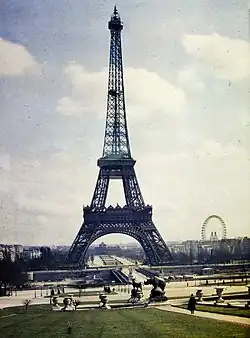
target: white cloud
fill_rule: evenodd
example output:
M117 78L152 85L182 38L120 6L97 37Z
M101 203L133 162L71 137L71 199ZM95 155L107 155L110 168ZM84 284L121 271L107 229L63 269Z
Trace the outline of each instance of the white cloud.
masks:
M8 171L10 170L11 160L10 154L9 154L4 151L4 150L3 148L2 150L0 146L0 169L6 170Z
M150 72L144 69L125 68L125 91L127 106L129 110L129 121L134 121L151 119L155 119L156 115L177 116L185 114L186 95L182 89L175 86L154 72ZM88 72L83 66L76 64L70 64L65 67L64 72L66 79L72 86L72 97L65 97L60 99L56 108L58 112L67 115L84 113L85 111L93 112L103 118L105 117L106 103L106 91L107 85L108 69L105 68L99 72Z
M24 46L17 44L11 42L0 38L0 76L14 76L23 75L27 73L38 74L40 70L40 67L35 59L28 51Z
M200 79L196 68L192 67L187 67L180 70L180 72L178 74L178 81L181 86L188 92L190 91L196 93L203 93L206 88L204 82Z
M57 104L56 111L62 114L62 115L69 116L75 115L76 116L81 115L85 110L86 112L86 107L80 102L75 100L70 97L67 96L65 97L60 98Z
M16 159L12 161L12 165L9 171L0 170L0 221L1 235L6 242L17 241L20 237L20 241L23 242L23 231L25 232L25 240L39 244L43 244L47 243L52 244L54 240L62 244L69 243L78 230L82 220L82 204L89 204L96 179L95 160L88 161L85 156L74 153L60 152L56 154L48 156L45 161L39 162L32 157L23 159Z
M169 116L182 116L185 114L186 96L184 91L179 87L173 85L166 79L154 72L150 72L145 69L126 68L125 71L126 93L127 94L126 98L131 111L130 115L132 119L137 119L139 120L154 117L158 114ZM133 111L135 108L135 114Z
M233 81L238 81L250 76L250 47L249 43L243 40L233 39L216 34L208 35L197 35L185 34L182 38L182 43L185 49L186 53L193 57L197 61L204 63L217 78Z
M202 147L195 152L195 156L202 158L212 157L218 159L224 159L228 158L232 160L233 158L238 164L238 160L245 159L249 158L248 157L248 153L245 149L234 144L229 144L225 146L222 146L221 143L217 142L213 140L207 140L203 143Z
M250 114L246 114L241 117L241 122L244 127L250 127Z
M239 145L229 144L223 145L212 140L207 140L197 149L184 149L177 152L172 152L165 150L151 151L145 148L137 159L136 171L145 202L154 205L154 222L165 239L186 238L198 238L200 233L200 227L207 215L216 213L225 218L227 222L229 236L238 236L237 224L240 212L241 234L247 234L249 222L250 176L250 163L247 152ZM46 157L42 162L37 158L31 157L24 159L12 159L10 171L1 170L1 178L5 184L0 184L0 198L2 207L0 211L1 233L6 242L17 241L23 242L24 234L26 243L47 244L57 243L70 244L80 227L82 220L81 206L89 204L93 193L98 172L95 159L88 160L88 154L81 155L80 150L76 149L74 153L64 151ZM113 190L111 182L107 204L120 202L122 184L119 180Z
M141 189L146 202L154 205L154 221L165 239L173 238L172 232L174 228L175 237L186 238L199 238L201 224L210 213L217 213L228 220L229 236L237 236L237 215L241 213L241 228L244 234L248 229L248 205L250 186L248 153L241 146L230 143L224 145L213 140L202 140L202 136L198 137L195 130L189 128L182 115L188 110L185 92L181 89L175 87L157 74L143 69L125 68L125 82L128 118L131 133L132 149L135 149L137 163L136 168ZM72 95L61 100L60 110L65 110L74 114L93 113L105 119L107 76L107 68L99 72L90 73L82 66L73 64L65 67L64 73L67 77L67 81L71 84ZM178 73L178 82L188 92L205 94L205 86L197 73L197 69L186 66ZM115 191L110 184L111 195L108 201L121 201L121 190L117 185ZM87 173L84 182L93 180L94 185L96 177L89 178ZM137 123L147 122L148 129L141 124L139 130ZM164 119L164 116L170 117L177 116L182 119ZM90 197L93 192L93 185L89 192ZM202 130L206 131L208 125L204 125ZM235 197L238 201L244 200L240 203L235 203ZM215 124L218 118L216 114ZM85 199L85 203L91 202Z
M183 42L187 55L180 49L178 38L185 32L205 32L217 31L232 35L232 26L227 16L235 17L235 27L240 30L239 36L246 40L245 20L240 11L235 14L235 8L227 5L219 11L208 5L206 9L188 5L180 8L173 5L167 12L168 18L162 14L162 7L141 8L137 14L131 16L129 12L134 5L123 15L129 18L124 38L126 57L134 68L124 67L127 115L133 153L137 162L135 168L145 202L153 205L153 220L165 239L198 238L203 221L210 213L216 213L225 218L229 236L247 235L249 231L250 169L249 156L243 147L249 147L249 139L246 128L249 124L243 81L229 87L222 79L237 81L248 77L246 42L215 35L184 35ZM96 159L101 153L105 123L108 69L95 69L96 62L100 65L105 58L98 43L100 28L93 24L93 38L83 40L84 22L77 18L79 26L68 27L64 42L58 34L52 36L49 50L45 51L36 43L31 46L41 60L46 57L48 73L43 82L47 90L41 90L38 101L29 92L29 86L25 83L18 99L11 102L15 94L9 88L9 99L4 100L7 124L15 129L15 139L22 140L24 133L40 133L34 140L33 148L28 155L21 140L18 145L11 141L13 133L2 139L11 155L3 151L0 157L0 219L1 237L6 242L17 242L33 244L71 243L82 223L82 204L90 204L98 173ZM36 67L36 61L24 47L1 40L1 49L9 47L16 56L4 57L5 65L1 61L0 72L16 75L32 72ZM23 123L19 129L14 123L19 117L26 116L27 111L19 104L20 111L15 109L19 101L30 103L30 109L38 114L44 122L42 128L26 128L31 123ZM108 203L121 202L121 182L117 180L115 188L110 184ZM60 73L61 61L73 58L83 61L87 69L78 64L68 64L64 69L62 80ZM58 116L50 115L48 122L43 112L44 105L50 112L56 99ZM143 35L145 16L154 23L151 30ZM52 155L55 147L69 150ZM101 15L95 11L97 21L103 27ZM22 38L31 41L35 42L33 34ZM211 18L203 17L211 9ZM59 114L68 115L67 119L58 117ZM47 148L45 155L41 149ZM152 8L156 11L152 17ZM105 35L108 40L108 30Z
M212 140L207 140L201 144L199 148L193 151L191 149L184 152L175 153L163 152L144 154L138 162L137 167L139 174L139 178L146 202L152 203L154 207L154 217L155 221L165 238L170 238L173 230L182 239L185 231L185 238L196 238L199 236L201 224L209 214L216 213L226 219L229 236L237 236L237 226L240 218L240 226L242 233L247 233L249 225L249 209L248 202L250 198L250 165L249 156L245 149L240 146L229 144L223 145Z

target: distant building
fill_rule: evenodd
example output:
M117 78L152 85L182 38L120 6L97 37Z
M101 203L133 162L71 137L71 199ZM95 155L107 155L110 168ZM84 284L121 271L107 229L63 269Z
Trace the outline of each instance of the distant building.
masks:
M246 237L238 238L224 239L218 240L216 232L211 232L210 240L202 241L189 240L178 244L169 244L169 248L172 253L178 254L182 253L190 256L191 260L195 260L199 257L210 255L210 256L214 254L214 252L222 251L229 256L230 254L239 257L236 259L250 259L250 238Z
M218 237L216 232L211 232L210 238L210 242L217 241L218 241Z
M120 246L118 245L108 245L103 242L98 245L100 246L95 246L93 249L95 253L95 254L100 255L111 254L115 254L121 250Z
M25 261L33 259L41 258L42 253L41 252L40 248L35 248L32 247L24 249L22 257Z
M130 242L132 243L124 243L126 244L120 243L119 246L122 250L123 249L127 250L128 249L136 249L141 248L141 245L139 243L135 242Z
M169 246L170 251L174 253L186 253L186 248L185 244L181 243L183 244L180 244Z

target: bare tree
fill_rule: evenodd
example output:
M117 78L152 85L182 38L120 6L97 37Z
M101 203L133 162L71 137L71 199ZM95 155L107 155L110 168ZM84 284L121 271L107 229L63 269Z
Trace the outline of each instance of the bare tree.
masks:
M30 299L25 299L23 302L24 307L25 305L25 310L27 313L28 307L30 305L31 301Z

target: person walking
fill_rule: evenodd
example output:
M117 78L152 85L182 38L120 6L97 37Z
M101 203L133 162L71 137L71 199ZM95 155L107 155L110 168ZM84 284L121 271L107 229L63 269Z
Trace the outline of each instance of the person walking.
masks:
M194 314L194 312L196 309L196 300L193 294L191 294L188 304L188 309L190 310L191 314Z

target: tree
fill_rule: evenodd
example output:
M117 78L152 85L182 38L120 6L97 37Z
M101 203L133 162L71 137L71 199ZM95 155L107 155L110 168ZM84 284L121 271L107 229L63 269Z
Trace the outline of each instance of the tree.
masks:
M24 269L24 265L23 260L19 259L13 262L11 259L10 255L7 254L1 262L0 260L0 288L1 290L4 286L3 295L6 295L7 289L8 287L10 290L11 293L13 288L14 287L19 287L23 284L25 280Z
M30 306L31 300L27 299L26 298L23 302L24 307L25 305L25 309L26 313L28 309L29 304Z

